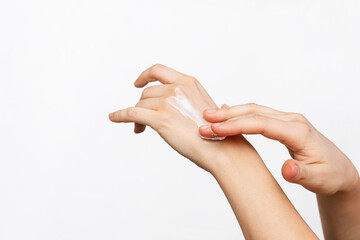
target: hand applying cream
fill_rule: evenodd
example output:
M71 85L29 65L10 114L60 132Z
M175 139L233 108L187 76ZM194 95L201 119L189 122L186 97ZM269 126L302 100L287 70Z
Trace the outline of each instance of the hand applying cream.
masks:
M201 112L200 112L196 109L194 107L186 97L180 88L175 88L175 96L171 96L167 98L168 103L176 109L183 115L189 118L195 122L198 126L198 127L205 126L203 125L208 126L210 123L206 121L203 117ZM210 135L214 137L206 137L199 135L201 138L209 140L223 140L227 137L218 137L215 133Z

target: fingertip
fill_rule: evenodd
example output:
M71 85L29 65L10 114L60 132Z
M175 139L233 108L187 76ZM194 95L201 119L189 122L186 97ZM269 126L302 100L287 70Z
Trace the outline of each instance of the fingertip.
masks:
M143 87L141 85L141 82L140 84L138 80L134 82L134 86L137 88Z
M146 126L141 124L135 123L134 126L134 133L137 134L144 132L146 128Z
M214 137L214 134L212 130L211 129L210 125L203 125L199 127L199 133L201 136L209 138Z
M140 133L144 132L144 130L140 130L134 129L134 133L136 134L140 134Z
M283 164L282 169L282 174L285 180L289 181L290 182L294 182L294 179L298 172L298 166L295 160L291 159L289 159Z
M216 113L217 111L217 109L207 109L205 110L206 114L211 115Z
M113 113L109 113L108 116L109 120L112 121L113 121L115 113L116 112L111 112Z
M203 116L206 120L208 120L212 121L212 119L216 118L217 114L216 114L218 110L216 109L206 109L205 111L204 109Z

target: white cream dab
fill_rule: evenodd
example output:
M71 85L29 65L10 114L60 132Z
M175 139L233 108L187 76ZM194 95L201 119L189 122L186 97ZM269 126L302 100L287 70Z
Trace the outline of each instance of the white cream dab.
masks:
M183 115L189 118L195 122L198 126L199 127L203 125L209 125L210 123L205 120L202 116L202 113L195 109L179 88L175 88L175 96L172 96L168 97L168 102ZM215 134L213 138L208 138L204 137L199 134L200 137L204 139L211 140L222 140L226 138L227 137L218 137Z

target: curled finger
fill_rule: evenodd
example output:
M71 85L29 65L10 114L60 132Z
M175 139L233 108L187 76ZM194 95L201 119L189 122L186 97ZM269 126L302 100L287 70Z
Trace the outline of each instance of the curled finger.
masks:
M163 84L170 84L175 82L180 79L185 75L175 70L160 64L155 64L155 65L149 68L142 73L134 83L135 87L143 87L149 83L150 82L158 81L162 83Z

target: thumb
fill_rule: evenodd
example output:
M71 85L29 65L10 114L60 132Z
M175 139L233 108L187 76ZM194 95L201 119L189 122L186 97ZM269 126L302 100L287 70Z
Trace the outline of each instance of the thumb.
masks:
M308 170L308 166L307 166L302 163L298 161L293 159L289 159L283 164L282 169L282 174L285 180L289 182L295 183L303 185L305 181L307 181Z

